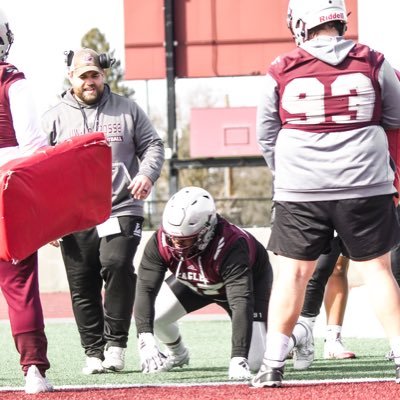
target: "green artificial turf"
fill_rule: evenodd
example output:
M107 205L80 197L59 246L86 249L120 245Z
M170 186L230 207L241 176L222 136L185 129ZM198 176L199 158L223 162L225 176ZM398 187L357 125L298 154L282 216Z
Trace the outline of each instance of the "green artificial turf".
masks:
M107 385L158 384L165 383L172 384L224 382L228 381L228 370L230 354L231 323L226 321L184 321L180 322L182 338L190 351L191 357L189 366L158 374L144 374L140 373L135 329L132 325L126 358L126 368L121 372L86 376L81 373L85 358L74 322L48 322L46 328L49 345L48 355L52 366L47 375L50 381L56 386ZM287 363L284 380L311 380L377 378L394 378L394 367L392 362L386 361L384 357L388 349L388 342L384 339L346 339L346 346L357 354L357 358L353 360L322 360L323 343L321 339L316 338L316 360L307 371L293 371L291 360ZM19 364L19 358L13 343L8 324L2 323L0 327L0 359L0 387L22 387L23 379Z

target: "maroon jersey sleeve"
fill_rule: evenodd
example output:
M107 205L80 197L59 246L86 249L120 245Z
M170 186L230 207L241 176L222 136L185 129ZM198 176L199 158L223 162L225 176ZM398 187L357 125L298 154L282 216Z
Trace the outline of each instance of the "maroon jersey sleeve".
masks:
M0 105L1 103L0 112L0 148L17 146L18 144L13 126L12 118L9 101L8 92L10 85L16 81L24 78L24 74L16 69L12 64L0 63Z

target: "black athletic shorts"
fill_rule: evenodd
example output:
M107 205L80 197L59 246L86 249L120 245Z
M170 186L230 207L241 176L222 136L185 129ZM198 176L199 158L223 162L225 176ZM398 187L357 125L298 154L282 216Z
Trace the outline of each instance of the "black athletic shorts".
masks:
M328 201L306 202L275 202L275 219L267 249L278 255L300 260L316 260L322 253L326 253L330 246L330 242L334 236L335 229L342 241L343 251L350 259L357 261L366 261L382 255L390 251L400 240L400 229L392 194L363 198Z

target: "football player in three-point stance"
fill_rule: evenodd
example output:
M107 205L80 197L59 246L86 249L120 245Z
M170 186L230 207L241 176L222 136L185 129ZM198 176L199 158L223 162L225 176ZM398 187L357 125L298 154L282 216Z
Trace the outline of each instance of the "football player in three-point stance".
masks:
M247 379L251 377L250 370L257 371L261 364L265 346L267 309L272 280L272 271L267 252L262 244L246 231L230 223L224 218L217 214L213 198L206 190L196 187L186 187L177 192L167 203L163 214L162 225L147 242L139 268L134 311L142 371L146 373L165 371L189 363L189 352L182 340L176 321L188 313L202 308L212 303L216 303L226 310L232 321L231 356L229 368L229 379ZM165 356L160 350L153 333L166 348Z

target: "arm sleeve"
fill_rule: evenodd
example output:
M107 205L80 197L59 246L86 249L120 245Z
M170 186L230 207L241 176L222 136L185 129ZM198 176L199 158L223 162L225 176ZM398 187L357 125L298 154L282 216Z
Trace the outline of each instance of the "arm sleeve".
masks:
M154 183L158 178L160 176L165 157L164 150L164 146L162 141L145 112L137 104L137 112L135 122L135 139L138 157L141 161L138 174L147 176Z
M10 85L9 92L10 107L13 119L13 124L17 139L20 156L29 155L39 148L47 145L47 138L45 133L41 130L39 120L31 94L30 88L26 79L21 79Z
M156 231L148 241L145 247L138 271L138 276L136 288L134 307L134 316L137 330L137 334L145 332L153 333L155 309L155 300L165 276L167 268L158 251L157 237Z
M225 284L228 303L231 311L232 325L232 344L231 357L247 357L251 340L254 302L253 297L253 282L252 273L249 264L249 252L247 244L244 239L237 240L233 247L223 261L221 268L221 274Z
M379 72L379 80L382 91L382 125L386 128L400 128L400 81L391 65L385 60L382 65Z
M257 108L256 131L257 139L264 158L269 168L273 171L275 170L275 160L274 162L275 145L278 134L281 128L281 121L279 115L279 102L277 90L277 83L270 75L266 75L263 85L261 97Z

